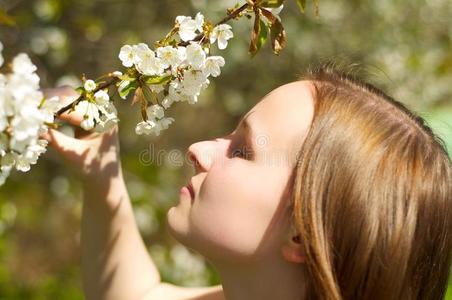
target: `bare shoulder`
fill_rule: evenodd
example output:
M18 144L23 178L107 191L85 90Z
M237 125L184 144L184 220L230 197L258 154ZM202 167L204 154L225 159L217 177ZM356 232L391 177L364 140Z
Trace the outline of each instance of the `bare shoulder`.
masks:
M184 287L178 286L171 284L162 282L149 292L143 300L225 300L223 290L221 285L214 286L208 287Z

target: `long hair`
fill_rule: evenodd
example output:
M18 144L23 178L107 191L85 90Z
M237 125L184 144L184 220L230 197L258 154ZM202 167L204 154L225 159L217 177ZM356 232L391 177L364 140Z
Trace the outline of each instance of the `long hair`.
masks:
M300 151L295 172L295 183L293 191L293 218L306 252L309 290L308 299L442 299L445 295L451 263L452 245L452 168L445 144L432 130L422 118L372 85L361 80L349 72L340 71L333 64L326 64L309 72L301 78L311 80L314 86L315 109L311 127Z

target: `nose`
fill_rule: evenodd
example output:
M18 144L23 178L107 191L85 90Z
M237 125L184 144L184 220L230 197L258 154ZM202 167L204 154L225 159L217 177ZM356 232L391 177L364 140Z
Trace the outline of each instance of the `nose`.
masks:
M210 168L214 160L216 153L217 139L213 140L205 141L195 143L189 146L187 153L188 158L189 162L193 164L195 169L196 173L207 172Z

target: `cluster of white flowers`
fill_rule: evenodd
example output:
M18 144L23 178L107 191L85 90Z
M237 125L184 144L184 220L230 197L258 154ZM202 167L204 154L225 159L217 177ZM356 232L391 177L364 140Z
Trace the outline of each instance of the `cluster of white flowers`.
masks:
M167 109L175 102L185 101L191 104L196 103L201 91L209 85L209 76L215 77L219 76L221 72L220 68L226 64L223 56L209 56L210 46L217 41L219 49L226 49L229 40L233 37L230 25L221 24L209 30L205 30L204 16L199 12L195 18L179 15L174 23L181 42L170 45L161 46L152 51L147 44L125 45L120 50L119 57L124 67L138 71L138 76L147 76L151 81L139 80L128 74L121 77L118 89L120 95L125 98L130 90L140 87L148 89L154 94L156 101L145 99L149 102L145 111L147 116L142 121L138 123L135 130L137 134L151 134L159 135L161 130L166 129L175 119L166 117L163 111ZM197 41L198 34L204 34L204 38ZM138 82L142 85L146 83L147 87L139 86ZM207 41L207 45L203 45L203 41ZM183 44L187 46L176 46Z
M53 123L54 119L54 114L59 108L59 103L58 98L45 99L43 94L39 89L39 83L40 79L35 72L37 68L31 61L27 55L22 53L16 56L12 62L12 72L7 74L0 74L0 157L1 161L0 168L0 186L4 183L10 172L14 168L19 171L26 172L30 170L31 165L36 163L40 155L46 151L47 141L39 138L41 134L45 133L48 129L45 123ZM1 52L3 46L0 41L0 68L3 64L4 60Z
M104 132L110 130L114 125L118 123L119 119L117 116L117 111L115 107L111 102L107 90L102 89L96 90L98 87L96 83L92 80L89 79L84 82L83 90L84 88L84 99L77 103L74 111L81 113L84 119L82 120L80 125L83 129L88 130L94 129L98 132Z

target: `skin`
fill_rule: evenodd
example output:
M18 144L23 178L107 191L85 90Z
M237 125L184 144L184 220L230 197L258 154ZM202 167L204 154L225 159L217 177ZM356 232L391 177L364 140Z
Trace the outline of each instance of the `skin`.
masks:
M178 203L167 212L167 226L171 234L181 243L205 256L219 273L222 280L222 287L193 289L170 286L161 282L157 270L144 246L136 226L118 158L117 128L102 135L91 133L70 138L56 131L47 136L52 145L79 174L86 189L92 191L84 197L84 205L90 207L82 217L82 254L85 293L88 299L142 299L147 293L149 300L164 297L168 299L303 299L305 291L305 256L300 243L293 240L296 234L290 223L290 193L297 152L303 143L312 120L314 107L311 82L297 81L279 87L268 94L244 116L248 127L243 120L232 133L216 139L195 143L189 147L187 153L194 166L195 174L191 179L195 195L194 199L183 189ZM60 117L75 125L80 123L82 117L71 114ZM76 96L67 91L66 102ZM93 233L96 227L104 228L103 232ZM115 267L114 276L107 272ZM109 284L104 283L108 276ZM99 255L105 258L99 261ZM244 150L241 155L237 150ZM100 236L104 241L97 241Z

